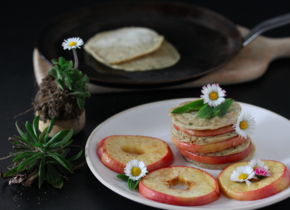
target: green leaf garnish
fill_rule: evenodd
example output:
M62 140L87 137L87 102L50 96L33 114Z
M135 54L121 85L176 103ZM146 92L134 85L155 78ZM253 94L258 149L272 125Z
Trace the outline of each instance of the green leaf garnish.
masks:
M27 132L22 131L16 122L16 127L20 135L13 138L9 138L9 140L14 146L15 153L10 153L10 157L15 157L13 160L14 164L11 170L10 170L3 175L3 178L15 177L21 174L27 174L29 178L26 179L24 185L28 184L29 185L38 178L39 189L46 179L51 185L57 188L61 188L63 185L62 175L73 173L73 167L75 164L71 161L77 160L81 156L83 152L82 150L76 155L68 159L65 158L70 150L65 147L69 146L72 142L71 138L74 130L62 130L50 139L49 134L53 126L55 118L52 118L50 125L40 134L38 130L39 116L34 119L32 127L27 121L25 125ZM29 138L27 133L31 136L33 140Z
M123 174L121 174L117 175L118 178L124 180L124 181L128 181L129 177Z
M208 104L207 104L203 106L199 111L197 115L197 117L202 118L207 118L211 117L215 115L214 110L214 108L209 106Z
M234 101L233 99L225 99L225 102L215 107L214 108L214 112L218 112L216 113L219 114L220 117L223 117L227 112L230 107Z
M193 111L198 110L200 110L204 105L204 100L202 99L198 100L197 100L187 104L181 107L179 107L172 111L171 113L184 113Z

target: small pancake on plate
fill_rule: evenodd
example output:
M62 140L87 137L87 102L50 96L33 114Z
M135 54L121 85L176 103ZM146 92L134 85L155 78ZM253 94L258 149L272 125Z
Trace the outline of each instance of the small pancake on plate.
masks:
M96 59L101 62L107 64L118 64L124 62L152 53L160 48L164 38L154 31L150 29L142 27L125 27L119 29L98 33L86 42L84 49Z
M109 64L103 63L106 65L112 68L117 69L121 69L127 71L144 71L160 69L166 68L172 66L178 62L180 58L180 55L176 49L171 44L164 40L160 48L156 51L148 55L143 56L129 61L118 64L111 65Z
M173 123L174 124L178 126L186 129L197 130L213 130L227 126L236 123L241 111L241 107L238 102L233 102L233 103L230 107L227 112L223 117L217 116L217 115L210 118L199 118L197 117L198 111L194 111L186 113L178 114L170 113L177 108L185 105L193 101L187 101L189 102L184 102L180 104L176 107L170 109L168 114L169 114Z
M234 131L220 135L212 136L192 136L181 131L176 129L173 124L171 127L171 134L176 140L189 143L192 144L203 145L221 142L232 138L238 136L238 133Z

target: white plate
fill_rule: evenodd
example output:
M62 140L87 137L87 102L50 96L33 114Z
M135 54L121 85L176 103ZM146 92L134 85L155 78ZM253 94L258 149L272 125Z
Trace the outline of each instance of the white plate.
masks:
M177 206L156 202L143 197L137 190L131 191L127 188L127 183L122 181L116 177L116 173L105 167L99 159L96 153L96 149L98 142L110 135L142 135L156 137L166 141L170 146L173 152L175 160L172 165L180 165L193 166L184 160L171 141L170 132L171 120L167 114L169 109L176 106L182 102L193 99L186 98L182 99L169 100L151 103L131 108L113 116L101 124L93 131L88 140L86 146L86 159L89 167L98 180L111 190L127 198L140 203L154 207L165 209L213 209L217 210L242 209L254 209L266 206L280 201L290 196L290 187L283 191L271 197L254 201L238 201L229 199L222 195L217 201L206 205L195 207L187 207ZM290 169L290 158L289 153L290 143L289 139L290 121L268 110L244 103L240 103L243 111L250 112L255 118L257 125L253 135L252 139L256 146L256 153L254 158L275 160L283 162ZM216 177L217 177L221 170L204 170Z

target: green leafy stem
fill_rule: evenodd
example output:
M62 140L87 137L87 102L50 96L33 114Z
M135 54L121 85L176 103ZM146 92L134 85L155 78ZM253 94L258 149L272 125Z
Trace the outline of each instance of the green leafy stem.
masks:
M14 164L13 168L4 174L2 178L8 178L18 174L32 174L36 171L34 178L38 178L39 189L45 179L55 188L62 188L63 184L62 176L69 173L74 173L72 168L76 166L71 162L77 159L82 155L82 150L76 155L66 160L66 156L70 150L68 147L72 142L71 138L73 134L73 130L62 130L50 139L49 138L49 134L52 129L55 119L53 117L49 126L45 128L43 132L39 134L38 128L39 116L35 116L32 127L28 121L25 125L27 131L25 132L20 128L16 121L16 127L20 135L9 139L14 146L15 153L10 153L10 157L15 157L13 160Z
M57 82L58 85L61 90L66 91L70 94L75 96L77 100L77 103L80 109L84 108L85 102L85 98L90 98L90 94L87 89L86 83L90 82L89 81L89 78L80 71L80 70L73 68L73 62L71 61L67 61L62 57L60 57L58 63L56 60L52 60L52 62L54 66L48 72L48 74L56 78Z
M230 107L234 101L233 99L225 99L225 102L224 102L219 105L215 107L211 107L207 104L204 104L204 99L200 99L187 104L183 106L177 108L170 113L176 113L180 114L189 112L198 111L197 117L202 118L208 118L219 115L217 116L223 117L227 112Z

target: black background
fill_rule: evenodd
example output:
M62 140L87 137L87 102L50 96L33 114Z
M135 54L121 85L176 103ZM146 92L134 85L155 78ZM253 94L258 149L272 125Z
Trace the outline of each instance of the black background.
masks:
M0 8L0 73L0 142L0 157L5 157L13 150L7 138L16 134L15 121L18 121L19 125L23 127L26 121L32 121L34 116L32 111L18 117L13 117L32 107L31 102L38 89L33 73L32 54L36 37L39 30L53 18L68 11L100 2L95 0L47 1L1 1ZM0 180L0 209L99 209L148 209L152 208L131 201L115 193L104 186L97 180L87 166L70 177L70 181L66 182L62 190L55 189L45 182L40 191L36 185L31 188L26 188L21 185L8 186L8 180ZM236 100L248 103L268 109L290 119L289 81L290 73L290 58L275 60L263 76L256 81L225 87L229 96ZM89 135L95 127L108 118L121 111L138 105L155 101L177 98L194 97L200 95L200 87L180 90L167 90L101 94L95 94L86 102L87 122L85 130L74 138L74 143L84 147ZM238 1L197 0L193 1L183 1L211 9L225 16L237 24L250 28L263 20L289 12L290 4L289 0L275 0L268 1L248 0ZM290 25L268 32L264 35L272 37L290 37ZM290 205L290 198L263 209L283 208ZM5 172L7 166L11 164L11 159L0 160L0 170Z

